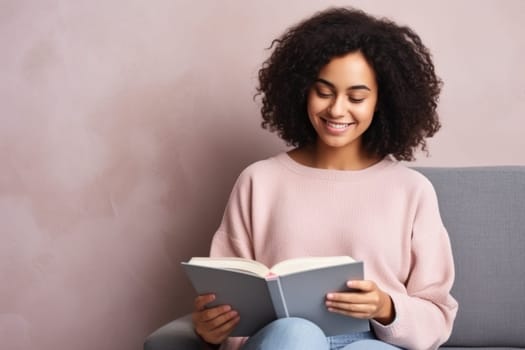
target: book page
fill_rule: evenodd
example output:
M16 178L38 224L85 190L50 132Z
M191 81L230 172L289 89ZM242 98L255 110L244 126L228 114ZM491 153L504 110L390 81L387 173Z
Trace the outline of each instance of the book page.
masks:
M334 266L355 262L355 260L348 256L332 256L328 257L312 257L296 258L283 261L275 265L271 268L271 272L278 275L283 275L303 271L321 268L325 267Z
M259 262L249 259L234 257L220 257L216 258L206 257L192 257L188 263L193 265L232 270L239 271L256 275L263 277L267 276L271 271L263 264Z

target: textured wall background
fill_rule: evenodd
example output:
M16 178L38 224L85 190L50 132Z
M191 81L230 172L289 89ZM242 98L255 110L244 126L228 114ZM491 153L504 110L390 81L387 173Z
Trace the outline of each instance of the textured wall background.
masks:
M0 0L0 161L0 339L3 350L102 349L140 349L145 336L160 325L190 309L192 292L179 267L180 260L207 253L209 240L219 222L229 191L239 171L248 163L286 148L275 136L259 129L258 105L252 101L258 66L267 54L263 49L289 25L329 5L324 1L236 1L108 0L104 2L52 0ZM334 5L352 4L379 15L389 16L414 28L433 51L437 70L445 82L441 110L444 128L431 143L432 158L422 158L417 165L462 165L525 164L525 71L523 67L525 2L517 0L419 2L378 0L374 1L331 1Z

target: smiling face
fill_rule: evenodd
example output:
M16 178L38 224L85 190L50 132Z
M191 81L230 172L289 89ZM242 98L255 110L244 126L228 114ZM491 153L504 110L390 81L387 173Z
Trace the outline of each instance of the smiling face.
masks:
M366 60L362 53L358 51L334 58L320 70L318 77L308 94L307 103L307 111L311 122L317 134L317 147L329 148L346 149L362 154L362 135L370 126L376 106L378 93L375 72Z

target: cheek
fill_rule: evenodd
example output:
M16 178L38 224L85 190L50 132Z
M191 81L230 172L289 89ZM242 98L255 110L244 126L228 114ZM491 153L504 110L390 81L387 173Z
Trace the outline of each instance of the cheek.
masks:
M309 104L307 107L307 110L308 118L311 124L315 127L316 123L316 115L318 114L313 107Z
M329 107L329 101L325 99L321 99L315 96L310 96L307 102L307 110L310 117L312 117L325 110Z
M307 103L307 112L310 119L316 114L316 104L314 100L310 97L309 96Z
M355 118L363 122L371 122L372 119L375 111L375 104L361 104L363 105L356 106L356 107L353 112Z

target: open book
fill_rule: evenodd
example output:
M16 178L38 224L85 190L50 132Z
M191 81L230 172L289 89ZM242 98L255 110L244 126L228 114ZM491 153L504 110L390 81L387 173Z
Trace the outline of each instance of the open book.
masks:
M197 293L201 294L214 293L217 299L208 306L229 305L240 314L240 322L230 336L250 336L275 319L285 317L299 317L307 319L315 323L329 336L370 330L368 321L349 317L329 312L325 306L326 294L330 292L349 291L345 284L349 280L363 280L363 263L346 256L335 256L333 257L310 257L285 260L269 268L263 264L252 260L240 258L213 258L195 257L182 264Z

